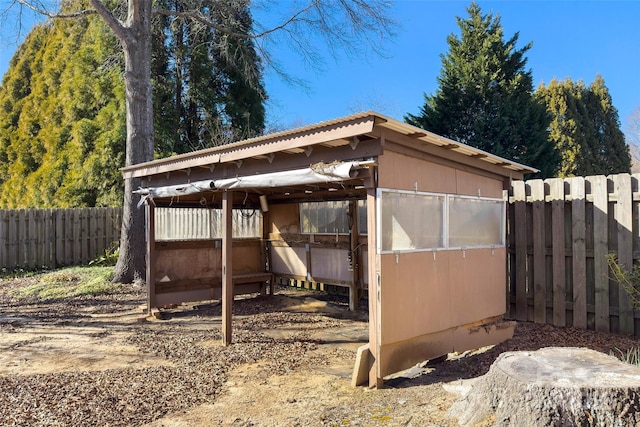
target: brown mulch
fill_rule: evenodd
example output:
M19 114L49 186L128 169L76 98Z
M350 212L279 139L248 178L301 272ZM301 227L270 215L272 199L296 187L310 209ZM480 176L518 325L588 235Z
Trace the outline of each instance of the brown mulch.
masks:
M348 358L356 355L335 351L319 356L317 351L320 343L310 338L310 331L338 329L352 322L366 321L366 313L356 317L280 311L273 298L239 299L234 305L234 342L233 346L203 345L221 339L219 327L191 327L188 322L194 318L209 319L220 315L220 305L204 304L187 311L176 310L170 314L175 322L150 322L125 325L131 333L128 341L145 353L164 358L170 362L167 366L119 369L91 372L65 372L49 374L0 376L0 425L41 426L136 426L151 422L168 414L215 401L231 370L243 364L260 362L271 375L282 375L312 366L331 365L331 357ZM640 345L635 338L584 330L519 322L513 339L482 352L470 352L433 365L429 373L410 379L391 380L379 396L379 401L398 399L393 390L421 387L463 378L472 378L486 373L497 356L504 351L533 350L549 346L586 347L609 354L623 352ZM16 278L13 282L0 281L0 316L11 317L11 322L0 322L0 333L10 333L21 328L28 328L31 321L71 322L90 317L91 312L123 311L130 310L143 302L145 296L139 289L123 287L118 293L102 297L80 298L44 303L32 300L24 302L13 297L6 291L23 285ZM286 327L293 324L304 329L288 338L273 338L260 331ZM325 420L327 425L337 425L345 415L337 409ZM346 302L340 298L313 294L317 298L325 298L344 308Z

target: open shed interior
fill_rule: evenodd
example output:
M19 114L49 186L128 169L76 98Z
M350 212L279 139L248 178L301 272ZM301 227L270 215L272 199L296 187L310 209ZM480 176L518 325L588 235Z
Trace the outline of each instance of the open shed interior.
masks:
M234 294L249 292L267 293L275 281L292 279L343 286L349 290L351 308L356 309L359 296L367 290L370 323L369 344L359 355L353 381L379 387L383 377L433 357L499 342L511 336L514 326L501 320L506 308L505 189L511 179L520 179L532 169L374 113L364 113L315 125L126 168L125 177L138 181L139 193L147 206L148 254L147 284L149 309L179 302L222 298L223 308L223 334L226 345L231 342L231 307ZM189 219L208 211L204 236L176 240L165 234L161 210L192 209ZM246 233L250 221L259 224L257 231Z

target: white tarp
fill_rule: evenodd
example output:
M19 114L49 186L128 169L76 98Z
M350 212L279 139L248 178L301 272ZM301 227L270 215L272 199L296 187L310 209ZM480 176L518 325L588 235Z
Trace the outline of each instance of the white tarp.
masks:
M214 180L206 180L170 186L142 188L133 192L144 196L138 205L140 205L147 199L185 196L209 191L237 189L271 188L334 182L338 182L355 178L358 172L353 170L361 167L360 162L335 162L330 164L318 163L310 166L310 168L261 174Z
M253 175L224 179L215 180L215 185L216 189L240 189L288 187L298 185L302 185L335 182L344 181L356 177L351 173L355 162L348 162L346 163L317 164L305 169L269 173L265 174Z
M176 197L200 193L206 191L210 191L215 190L215 184L213 180L206 180L202 181L198 181L185 184L169 186L144 188L134 191L135 194L144 195L138 204L138 208L147 200L152 200L155 198Z

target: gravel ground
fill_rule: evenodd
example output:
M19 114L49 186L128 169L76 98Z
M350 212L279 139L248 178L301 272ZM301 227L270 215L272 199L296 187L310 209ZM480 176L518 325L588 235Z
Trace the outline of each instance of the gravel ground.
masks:
M234 344L227 347L220 346L220 305L206 304L169 310L164 313L166 320L140 323L133 321L114 322L113 328L127 331L126 343L137 347L143 356L153 356L167 362L158 366L137 367L135 363L125 368L39 374L0 375L0 425L41 426L138 426L156 422L152 425L193 425L158 421L171 414L186 414L203 405L214 405L220 398L227 404L230 398L229 377L234 387L245 387L246 391L262 387L266 396L282 394L284 404L292 407L292 412L277 406L263 416L247 407L246 412L223 420L206 414L211 425L309 425L455 425L455 421L447 417L446 411L456 397L443 389L442 384L484 374L498 355L504 351L531 350L549 346L586 347L607 353L636 347L640 344L633 338L581 330L523 323L518 324L514 338L496 347L449 357L446 361L425 366L417 377L388 380L383 390L352 389L348 387L349 378L329 377L318 390L306 389L308 402L298 389L286 394L287 377L300 385L318 373L338 364L352 363L355 357L353 350L325 344L318 336L357 327L366 327L367 312L354 316L346 311L346 301L338 297L280 288L276 297L239 299L234 305ZM31 300L17 300L9 291L29 284L30 278L0 281L0 334L10 334L29 329L33 324L65 326L93 322L96 314L129 312L142 304L144 297L142 290L126 287L114 294L95 298L74 298L48 303ZM282 304L283 299L310 297L329 303L330 313L292 311ZM102 333L107 340L113 331L106 330ZM285 331L280 336L266 331Z

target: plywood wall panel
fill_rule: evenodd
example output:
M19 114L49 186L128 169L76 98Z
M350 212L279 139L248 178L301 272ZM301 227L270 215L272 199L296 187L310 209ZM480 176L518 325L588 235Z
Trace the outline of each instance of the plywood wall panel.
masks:
M209 248L195 248L191 249L185 248L166 250L158 250L156 253L156 280L161 281L166 279L173 280L192 278L217 276L221 274L221 250L211 247Z
M381 340L383 344L395 342L447 329L451 327L450 293L448 285L449 279L449 253L444 251L436 254L435 261L432 252L405 253L396 255L381 255L381 268L382 274L381 297L382 325Z
M503 183L502 179L495 179L461 170L456 170L456 194L474 196L497 198L502 198L503 194Z
M343 282L347 282L352 281L352 272L348 270L348 250L344 249L326 248L319 248L311 247L311 268L312 276L327 279L331 279Z
M208 277L220 277L222 272L221 263L222 254L220 248L215 247L215 242L211 241L209 246L205 246L200 243L195 247L189 247L182 244L176 244L174 248L167 244L156 251L156 280L161 281L165 278L173 280ZM256 240L255 242L244 242L233 247L232 251L234 258L233 272L237 274L265 271L265 267L262 262L260 241Z
M474 249L463 251L450 251L450 281L445 284L449 287L451 294L451 319L453 325L462 325L475 322L492 317L504 315L506 308L506 300L505 247L495 249Z
M269 209L269 218L272 224L265 224L265 227L272 233L279 234L296 233L300 233L300 221L299 208L297 204L286 204L282 205L271 205Z
M264 272L266 267L263 262L263 260L260 246L234 246L232 249L232 255L234 259L233 264L233 274L244 274L260 272Z
M306 252L304 247L272 246L271 251L271 268L273 273L287 275L306 276L307 272L306 258Z
M410 190L415 190L427 192L455 193L456 187L456 170L451 167L438 164L402 154L390 151L386 151L383 155L379 157L379 186L385 188L390 188Z

